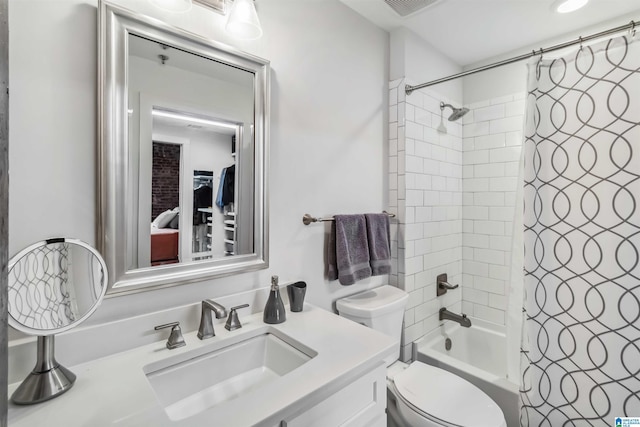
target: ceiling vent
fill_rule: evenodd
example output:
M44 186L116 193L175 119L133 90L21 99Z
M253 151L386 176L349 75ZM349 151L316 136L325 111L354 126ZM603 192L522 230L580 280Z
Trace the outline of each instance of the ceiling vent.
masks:
M399 16L405 17L440 2L441 0L384 0L386 4L390 6Z

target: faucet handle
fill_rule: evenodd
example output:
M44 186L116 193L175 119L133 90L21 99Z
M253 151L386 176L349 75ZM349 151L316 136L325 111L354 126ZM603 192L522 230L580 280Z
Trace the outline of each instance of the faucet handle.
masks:
M173 322L171 323L165 324L157 326L153 329L158 330L163 329L171 327L171 332L166 344L166 347L171 350L180 347L187 345L186 344L182 335L181 329L178 322Z
M437 296L439 296L443 295L449 290L455 289L459 287L459 284L453 285L448 282L448 277L446 273L443 274L441 274L437 275L436 281L437 287L436 285Z
M227 321L225 325L225 329L232 331L241 328L242 326L239 320L236 310L242 308L249 307L249 304L238 305L240 306L231 307Z
M441 289L442 288L449 290L458 288L459 286L458 284L454 285L453 285L445 281L442 281L438 283L438 285Z

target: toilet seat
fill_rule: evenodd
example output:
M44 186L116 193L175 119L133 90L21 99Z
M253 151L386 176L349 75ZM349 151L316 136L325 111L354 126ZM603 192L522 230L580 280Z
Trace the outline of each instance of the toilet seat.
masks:
M503 413L496 403L481 390L469 382L447 371L421 362L414 362L407 368L393 377L392 382L397 395L401 413L413 412L422 417L438 425L450 427L502 427L506 425Z

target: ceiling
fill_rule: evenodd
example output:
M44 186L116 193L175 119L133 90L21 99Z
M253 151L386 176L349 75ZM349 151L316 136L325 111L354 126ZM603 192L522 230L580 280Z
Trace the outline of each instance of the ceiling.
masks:
M403 18L398 15L382 0L340 0L344 3L380 27L389 31L401 27L411 30L461 66L472 64L522 48L531 46L548 47L548 44L538 44L566 35L576 38L580 35L579 30L600 25L604 22L625 16L624 20L613 22L613 26L626 24L632 19L640 21L640 0L592 0L583 8L570 14L559 14L553 11L551 7L555 0L442 0ZM637 12L634 16L628 17L633 12ZM609 27L596 29L601 31Z
M146 59L161 64L160 54L165 56L165 65L200 74L230 83L252 88L254 76L252 73L176 48L153 41L134 34L130 34L128 47L130 55Z

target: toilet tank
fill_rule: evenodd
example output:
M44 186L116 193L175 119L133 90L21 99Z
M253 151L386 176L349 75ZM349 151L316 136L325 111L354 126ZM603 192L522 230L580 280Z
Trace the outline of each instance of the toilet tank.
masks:
M374 329L394 338L398 351L394 353L395 357L387 361L387 366L399 358L403 318L408 299L408 294L402 290L392 286L385 285L381 287L358 293L336 301L336 307L339 315Z

